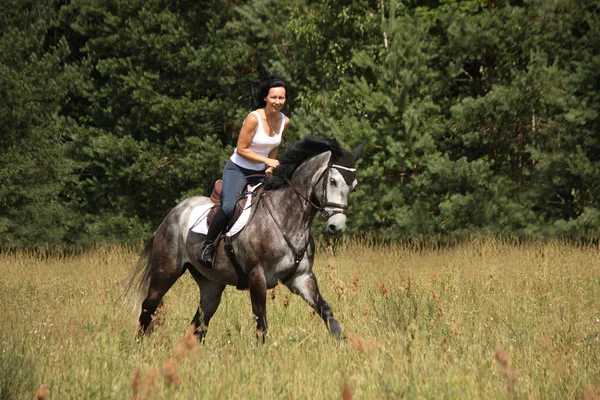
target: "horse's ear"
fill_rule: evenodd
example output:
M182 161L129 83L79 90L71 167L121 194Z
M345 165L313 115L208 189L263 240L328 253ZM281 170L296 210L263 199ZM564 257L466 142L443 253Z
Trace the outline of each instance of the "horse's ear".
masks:
M353 152L355 163L361 155L363 151L364 147L364 142L360 144Z

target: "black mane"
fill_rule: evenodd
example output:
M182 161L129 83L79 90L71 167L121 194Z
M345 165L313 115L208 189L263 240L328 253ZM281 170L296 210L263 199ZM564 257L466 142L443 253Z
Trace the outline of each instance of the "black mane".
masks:
M310 158L331 150L333 157L342 157L344 150L340 146L335 138L325 138L315 135L311 135L306 137L302 140L294 143L279 157L280 165L275 171L272 177L268 179L265 185L265 190L275 190L287 186L286 178L291 179L292 175L299 165Z

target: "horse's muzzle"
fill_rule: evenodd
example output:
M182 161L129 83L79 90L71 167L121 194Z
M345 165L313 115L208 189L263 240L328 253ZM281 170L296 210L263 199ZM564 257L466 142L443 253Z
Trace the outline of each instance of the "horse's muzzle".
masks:
M345 231L346 227L346 215L341 213L333 215L327 219L326 224L326 231L328 235L335 236L339 236Z

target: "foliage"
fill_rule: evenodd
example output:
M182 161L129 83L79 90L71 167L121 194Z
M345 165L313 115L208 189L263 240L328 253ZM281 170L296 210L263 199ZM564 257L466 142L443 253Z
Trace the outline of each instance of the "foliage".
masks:
M44 2L10 0L0 13L0 79L2 94L0 102L0 247L87 246L97 242L134 241L151 233L166 211L180 200L192 194L207 194L235 145L238 132L248 108L249 82L257 79L257 66L262 63L289 83L288 113L293 120L283 146L312 132L335 137L349 149L367 143L359 167L359 185L352 196L349 231L360 236L366 232L384 240L426 236L460 239L470 235L500 234L534 238L552 236L599 239L600 218L600 116L600 32L598 0L509 0L380 1L220 0L198 3L185 1L135 0Z

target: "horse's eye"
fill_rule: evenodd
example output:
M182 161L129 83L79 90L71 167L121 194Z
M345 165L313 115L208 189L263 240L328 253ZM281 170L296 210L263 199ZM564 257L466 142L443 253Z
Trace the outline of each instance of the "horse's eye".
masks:
M337 186L337 183L335 179L334 178L330 178L330 184L334 186Z

